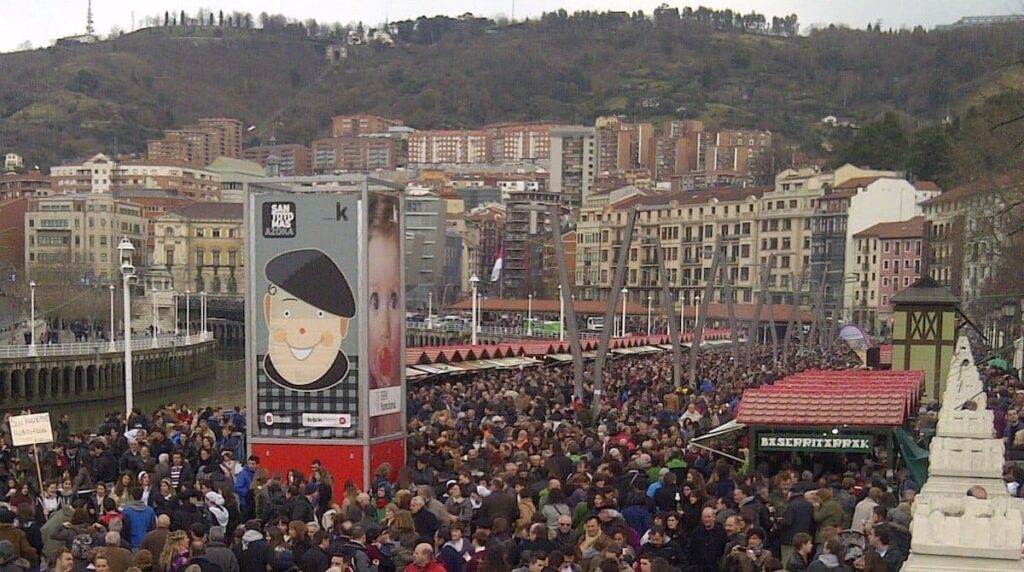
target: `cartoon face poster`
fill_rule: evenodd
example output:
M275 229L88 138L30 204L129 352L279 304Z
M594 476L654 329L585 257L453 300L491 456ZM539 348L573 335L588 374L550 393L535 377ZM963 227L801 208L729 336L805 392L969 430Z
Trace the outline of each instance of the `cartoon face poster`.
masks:
M401 277L402 265L400 223L400 203L397 197L371 191L368 203L368 260L373 262L368 265L367 312L369 392L369 437L373 438L401 432L401 404L402 380L404 375L403 336L404 304Z
M337 439L360 438L359 399L359 324L364 314L356 295L360 285L359 224L360 193L320 193L267 191L252 194L249 212L256 218L249 223L254 236L250 260L249 311L252 355L255 380L256 435L262 437Z

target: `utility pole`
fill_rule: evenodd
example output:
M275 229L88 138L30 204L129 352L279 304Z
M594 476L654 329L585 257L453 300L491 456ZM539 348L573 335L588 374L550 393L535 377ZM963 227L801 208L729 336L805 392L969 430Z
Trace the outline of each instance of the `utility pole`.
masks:
M582 352L574 305L574 301L570 296L570 302L567 306L566 313L570 350L573 358L574 382L574 393L577 399L583 400L583 369ZM551 204L548 211L549 223L553 237L563 304L566 296L570 295L573 290L565 260L564 249L561 239L561 231L559 209L559 205Z
M613 260L615 271L604 320L605 326L602 330L594 366L594 394L592 406L595 423L599 417L604 388L603 370L606 360L611 333L609 325L614 323L615 311L619 301L618 297L625 283L628 258L632 242L632 237L637 217L637 210L635 205L630 211L622 241L618 253L618 257ZM623 312L623 321L625 318L625 312Z
M657 261L661 291L661 305L665 309L668 321L668 330L673 352L673 383L676 388L681 387L681 362L682 358L681 345L681 323L678 328L674 313L674 306L671 302L671 298L663 248L660 238L656 236L654 240L656 241L654 249ZM682 290L680 290L680 315L682 315Z
M704 294L700 302L698 315L689 353L689 385L694 388L696 384L696 363L699 353L700 346L702 342L704 325L707 317L709 304L712 296L715 278L720 264L722 235L718 235L715 242L709 278L705 283Z

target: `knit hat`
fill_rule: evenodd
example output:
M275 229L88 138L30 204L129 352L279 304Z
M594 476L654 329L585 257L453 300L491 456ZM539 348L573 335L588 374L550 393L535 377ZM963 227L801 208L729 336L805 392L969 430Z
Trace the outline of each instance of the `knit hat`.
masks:
M0 540L0 557L5 559L9 558L13 556L14 549L13 545L10 541L6 540Z

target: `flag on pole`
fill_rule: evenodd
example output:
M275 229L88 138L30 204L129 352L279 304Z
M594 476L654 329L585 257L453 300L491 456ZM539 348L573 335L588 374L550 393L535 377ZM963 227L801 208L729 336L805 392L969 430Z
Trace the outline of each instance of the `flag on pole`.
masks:
M503 250L503 246L499 251L494 264L491 275L490 280L492 283L498 281L500 277L503 266L504 248Z

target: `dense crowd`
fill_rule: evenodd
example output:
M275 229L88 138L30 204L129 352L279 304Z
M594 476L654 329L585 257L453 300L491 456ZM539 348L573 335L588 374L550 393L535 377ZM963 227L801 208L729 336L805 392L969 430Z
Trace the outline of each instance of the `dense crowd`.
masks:
M72 432L66 415L58 421L54 446L40 449L43 487L36 486L34 459L0 435L0 468L9 488L0 515L0 572L43 568L69 572L276 572L375 571L440 572L747 571L780 570L897 572L909 549L909 507L918 486L904 473L885 475L882 454L845 458L772 456L751 464L742 433L714 441L715 454L690 442L734 417L743 389L768 384L797 370L855 368L858 360L844 347L791 353L783 369L766 346L756 346L752 368L735 363L729 350L700 354L696 387L674 388L670 352L651 356L629 356L607 362L605 398L595 419L588 402L574 399L570 366L485 371L430 380L409 389L409 460L404 467L381 466L369 491L336 481L317 461L281 475L268 472L255 457L244 457L245 413L242 409L190 411L185 405L167 405L147 416L137 411L126 421L113 413L94 436Z

